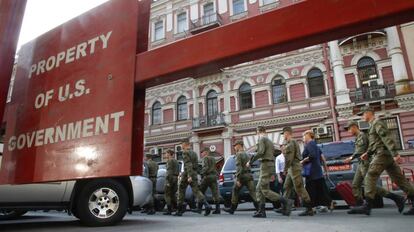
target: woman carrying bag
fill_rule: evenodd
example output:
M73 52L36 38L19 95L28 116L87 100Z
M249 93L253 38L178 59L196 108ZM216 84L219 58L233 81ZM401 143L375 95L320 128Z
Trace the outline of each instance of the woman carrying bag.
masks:
M313 207L317 207L322 206L320 212L326 212L328 207L332 211L334 207L334 204L329 194L329 190L326 184L322 167L325 169L325 175L327 175L327 170L326 163L321 151L317 145L313 131L308 130L303 133L303 138L305 145L304 150L302 154L303 160L302 159L303 170L302 174L305 178L306 188L310 196L313 206Z

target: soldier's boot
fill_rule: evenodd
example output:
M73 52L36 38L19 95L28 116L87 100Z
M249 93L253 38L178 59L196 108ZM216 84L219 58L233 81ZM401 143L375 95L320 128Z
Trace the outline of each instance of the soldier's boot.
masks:
M192 212L200 214L202 213L202 209L203 203L200 202L196 205L198 206L194 209L192 209Z
M364 203L363 199L360 198L356 199L355 207L356 206L362 206Z
M283 197L280 199L281 207L281 208L277 210L274 211L278 213L280 213L279 212L285 216L290 216L292 210L293 200L284 198Z
M256 212L256 213L260 210L259 203L257 201L253 201L253 204L255 208ZM237 208L237 205L236 206Z
M204 216L206 216L210 215L212 208L205 199L203 202L203 204L205 208Z
M172 213L172 209L171 205L167 205L167 211L162 214L165 215L171 215Z
M367 199L365 203L361 206L358 206L353 208L346 213L351 214L364 214L369 215L371 214L372 204L373 206L373 201L369 199Z
M185 209L183 205L178 205L177 208L177 210L175 214L173 215L176 216L182 216L184 213Z
M156 214L156 212L153 206L147 213L147 215L152 215Z
M220 204L215 204L215 210L211 213L214 214L221 214Z
M307 202L308 203L304 203L305 208L306 207L305 211L304 211L297 216L314 216L314 213L311 203Z
M238 205L236 204L232 204L230 208L227 208L223 209L224 211L232 215L233 215L236 210Z
M399 213L402 213L404 209L405 205L405 198L401 196L390 192L391 193L388 193L385 197L390 199L393 200L398 208Z
M258 218L266 218L266 215L265 204L261 204L258 212L253 215L253 217Z
M414 215L414 197L409 197L410 201L411 201L412 207L407 211L402 214L407 215Z

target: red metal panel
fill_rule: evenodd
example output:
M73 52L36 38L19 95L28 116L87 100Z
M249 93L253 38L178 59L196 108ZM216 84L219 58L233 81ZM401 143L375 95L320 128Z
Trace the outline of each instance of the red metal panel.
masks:
M136 77L136 83L151 86L164 83L184 77L196 77L217 72L222 68L243 62L293 50L352 35L414 20L414 1L400 0L362 0L358 1L350 0L308 0L283 8L223 26L198 35L137 55L137 67L140 71Z
M0 178L2 183L26 183L86 178L130 175L132 166L134 174L140 172L143 159L137 159L131 164L132 132L135 64L136 52L141 49L137 47L138 23L138 1L134 0L122 1L110 1L48 32L23 46L19 53L19 57L12 101L8 106L5 148Z
M7 99L8 85L9 87L14 61L14 57L16 50L18 39L23 17L26 4L26 0L22 0L18 1L14 0L0 0L0 58L1 56L0 66L0 122L2 122L5 106L4 108Z

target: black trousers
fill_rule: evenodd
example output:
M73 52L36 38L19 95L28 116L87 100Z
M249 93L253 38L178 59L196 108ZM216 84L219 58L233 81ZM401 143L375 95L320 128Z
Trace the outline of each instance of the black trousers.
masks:
M312 205L313 207L320 206L325 206L330 207L331 205L332 200L330 196L328 187L327 186L324 178L317 179L315 180L311 180L307 178L306 183L306 189L311 199Z

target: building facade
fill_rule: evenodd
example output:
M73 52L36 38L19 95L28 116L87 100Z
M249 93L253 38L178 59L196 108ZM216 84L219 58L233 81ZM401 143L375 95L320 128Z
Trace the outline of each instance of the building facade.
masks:
M145 152L161 155L165 149L180 150L179 141L184 138L191 138L194 150L198 153L201 147L209 147L220 156L227 157L232 154L232 141L242 139L251 147L254 143L254 136L257 125L265 126L274 138L275 142L280 140L280 131L285 126L292 126L295 132L294 136L299 140L304 130L313 129L318 136L318 142L326 142L352 140L352 136L342 129L349 119L360 120L355 114L362 106L369 105L377 109L379 116L385 119L404 158L406 165L414 164L414 150L413 146L414 134L414 88L412 71L414 47L406 45L409 41L413 42L414 34L413 24L396 26L362 34L281 54L223 69L220 73L195 79L190 77L177 81L147 89L146 96L145 125ZM290 5L299 2L294 0L159 0L152 3L150 26L150 50L166 44L249 17ZM361 121L360 126L364 128L368 126Z

